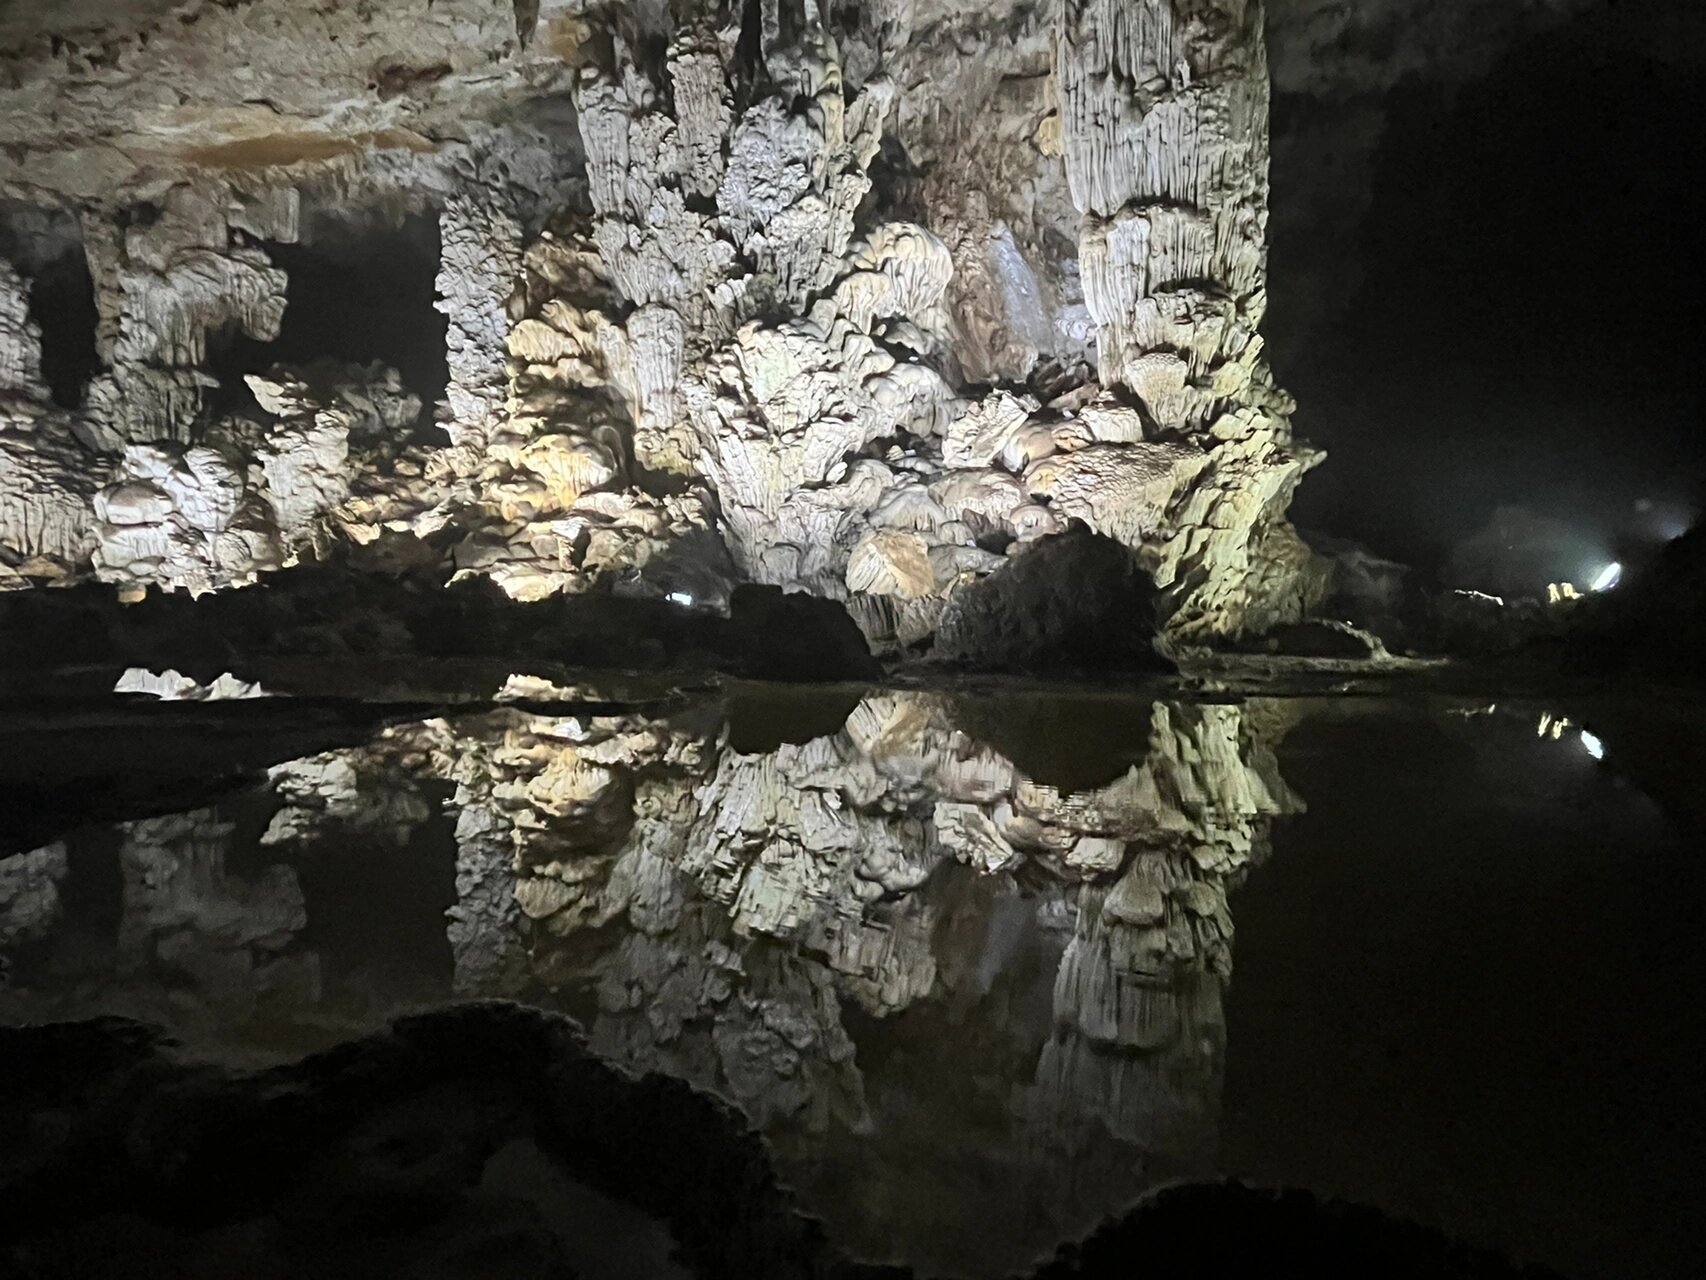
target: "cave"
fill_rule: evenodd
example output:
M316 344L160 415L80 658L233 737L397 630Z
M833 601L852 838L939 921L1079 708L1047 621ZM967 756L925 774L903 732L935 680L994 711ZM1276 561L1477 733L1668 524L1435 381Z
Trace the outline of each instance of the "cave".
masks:
M443 396L448 377L445 353L445 319L433 309L439 258L438 223L435 213L333 208L306 212L297 242L257 241L269 261L288 276L283 317L275 338L255 338L233 324L210 336L207 368L220 387L209 403L210 415L257 408L243 377L281 363L305 366L324 359L363 365L379 361L398 370L404 386L422 401L423 421L430 421L432 408Z
M1705 450L1694 348L1706 8L1649 0L1004 0L983 4L275 0L194 5L0 4L0 1146L0 1275L28 1280L369 1276L955 1280L1191 1274L1693 1280L1701 1257L1704 860L1700 635L1706 626Z
M40 369L53 404L72 411L81 407L90 381L100 368L96 339L99 318L87 259L76 217L60 209L44 209L21 202L0 200L0 256L14 265L28 282L28 317L40 330Z

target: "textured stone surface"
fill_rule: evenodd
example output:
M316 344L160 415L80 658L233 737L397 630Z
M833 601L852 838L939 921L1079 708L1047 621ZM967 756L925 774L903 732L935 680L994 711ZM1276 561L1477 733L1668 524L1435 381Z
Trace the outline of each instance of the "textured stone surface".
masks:
M96 310L99 369L79 409L42 407L39 352L17 275L0 274L0 380L21 409L0 421L0 533L8 582L96 575L125 589L221 589L341 545L450 576L488 578L515 600L597 590L719 603L740 580L841 600L878 651L928 646L957 595L1076 521L1120 543L1162 589L1159 621L1181 642L1227 638L1294 620L1312 607L1320 575L1283 517L1292 489L1316 456L1290 439L1289 407L1262 360L1268 138L1264 5L1239 0L841 8L496 5L204 5L8 22L0 189L75 212ZM444 387L388 385L387 395L431 401L435 428L415 433L373 400L392 440L365 433L323 385L251 384L264 413L228 412L230 344L278 342L293 296L282 247L302 242L311 211L427 214L438 223L437 307L446 322Z

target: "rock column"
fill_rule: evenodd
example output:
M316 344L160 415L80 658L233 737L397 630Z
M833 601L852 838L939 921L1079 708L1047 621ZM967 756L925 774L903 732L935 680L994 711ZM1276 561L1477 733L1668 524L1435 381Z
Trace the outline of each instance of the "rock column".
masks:
M454 448L466 454L464 472L478 471L487 442L503 421L508 389L506 349L510 323L505 306L520 277L522 231L511 202L498 192L481 190L449 199L440 214L441 263L436 282L438 297L435 307L447 317L448 419L445 426Z
M1319 456L1293 447L1288 418L1293 403L1272 384L1258 331L1265 309L1268 137L1268 77L1260 0L1065 0L1061 13L1056 72L1062 119L1062 143L1071 195L1082 216L1080 256L1086 303L1096 326L1101 383L1142 410L1145 438L1185 441L1205 451L1206 464L1177 494L1151 546L1157 583L1170 594L1172 633L1185 639L1256 632L1299 615L1307 602L1308 554L1282 517L1298 478Z

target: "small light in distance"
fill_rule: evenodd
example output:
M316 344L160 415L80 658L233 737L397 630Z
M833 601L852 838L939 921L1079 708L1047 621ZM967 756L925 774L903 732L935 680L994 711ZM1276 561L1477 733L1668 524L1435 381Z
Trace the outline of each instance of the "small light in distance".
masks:
M1591 589L1596 592L1601 592L1609 590L1617 586L1621 579L1623 570L1621 564L1615 561L1606 565L1593 581Z
M1584 729L1580 733L1580 740L1583 747L1594 760L1601 762L1604 758L1604 746L1601 740L1588 730Z
M686 591L672 591L667 594L666 599L670 602L683 607L691 607L694 603L694 597Z

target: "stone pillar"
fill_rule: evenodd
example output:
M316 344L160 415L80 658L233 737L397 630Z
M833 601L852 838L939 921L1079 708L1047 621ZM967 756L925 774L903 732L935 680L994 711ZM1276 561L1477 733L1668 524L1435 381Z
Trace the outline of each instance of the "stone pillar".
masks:
M1086 302L1097 329L1100 382L1142 410L1145 438L1186 441L1205 451L1207 465L1177 494L1152 546L1157 584L1169 592L1170 630L1180 638L1203 639L1259 631L1297 616L1305 606L1308 553L1283 522L1284 509L1299 477L1320 455L1293 448L1288 418L1293 404L1273 383L1263 358L1259 327L1265 308L1269 88L1261 0L1065 0L1061 13L1056 72L1062 117L1062 143L1071 195L1082 216L1080 256Z
M460 474L476 471L493 431L504 422L508 388L506 361L510 323L506 306L520 276L522 230L512 203L499 193L482 190L452 197L440 212L441 254L435 308L447 317L448 417L443 423L454 449L466 454Z

